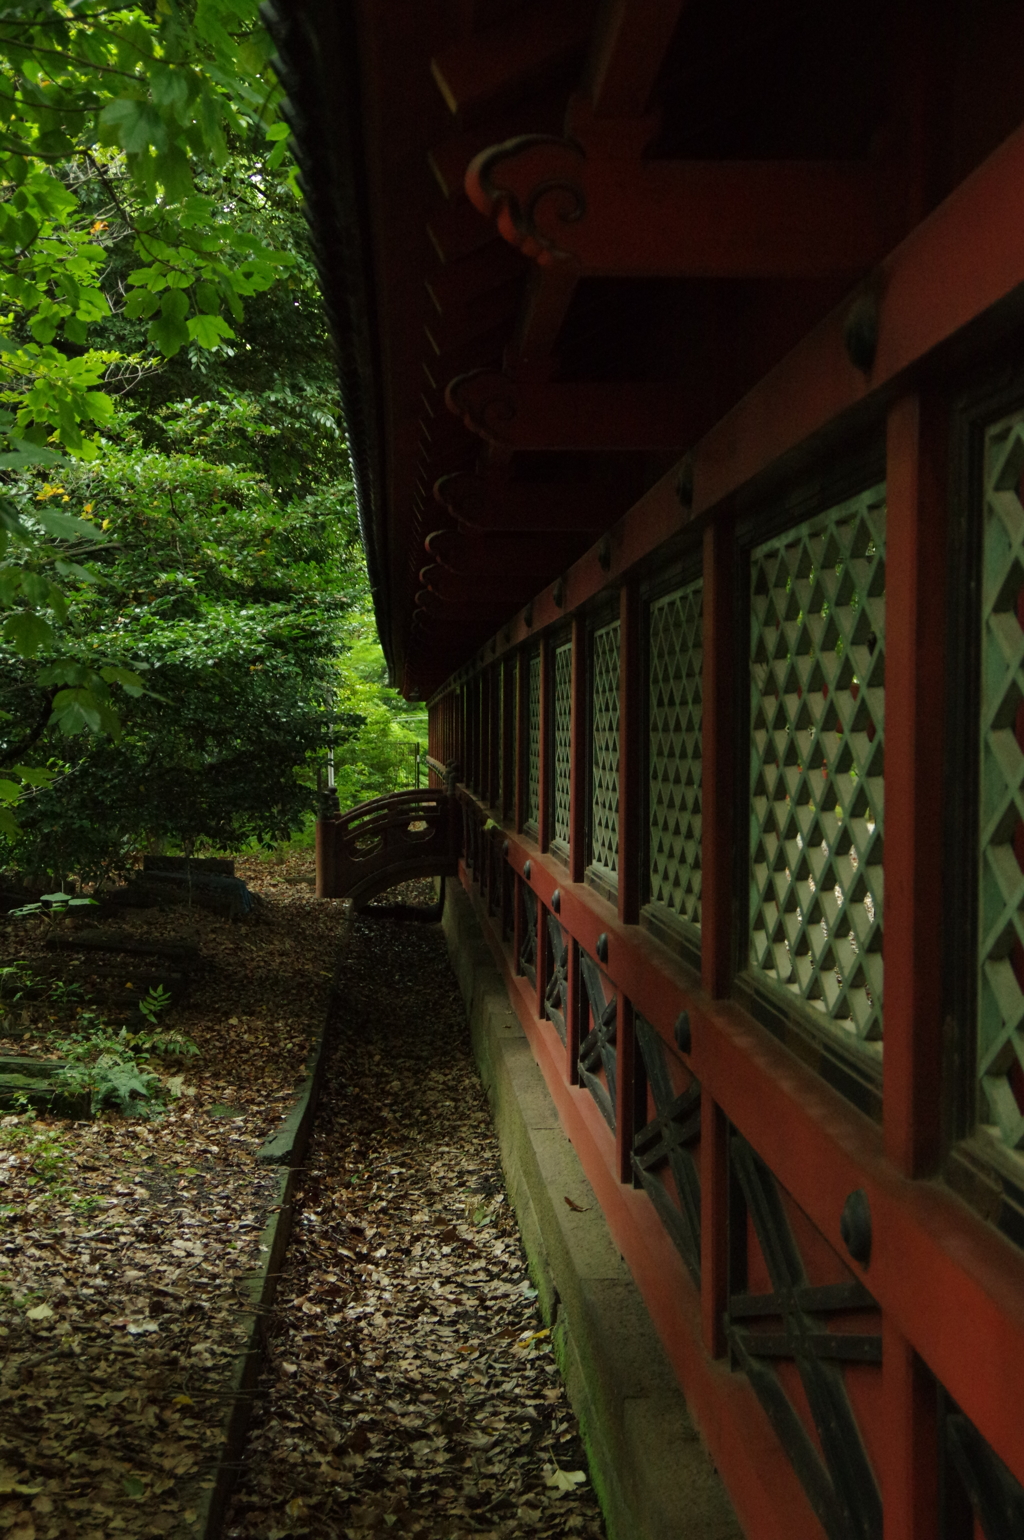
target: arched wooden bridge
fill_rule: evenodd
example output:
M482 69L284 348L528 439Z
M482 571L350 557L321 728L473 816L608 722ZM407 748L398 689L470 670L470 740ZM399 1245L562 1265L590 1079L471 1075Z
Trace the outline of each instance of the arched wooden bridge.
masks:
M402 791L368 801L350 810L318 821L316 832L316 893L319 898L348 898L360 910L376 896L397 884L419 877L457 875L460 843L460 813L455 797L447 785L442 788Z

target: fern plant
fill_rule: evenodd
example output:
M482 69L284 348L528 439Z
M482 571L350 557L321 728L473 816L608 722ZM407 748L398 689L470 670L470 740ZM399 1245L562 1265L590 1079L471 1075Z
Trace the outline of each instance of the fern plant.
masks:
M56 1045L66 1064L53 1079L53 1084L72 1093L89 1092L93 1114L110 1108L124 1115L132 1114L148 1116L158 1111L168 1093L164 1078L150 1067L152 1060L190 1058L199 1055L194 1042L177 1031L129 1032L126 1027L116 1031L103 1023L93 1013L83 1012L79 1020L80 1030Z

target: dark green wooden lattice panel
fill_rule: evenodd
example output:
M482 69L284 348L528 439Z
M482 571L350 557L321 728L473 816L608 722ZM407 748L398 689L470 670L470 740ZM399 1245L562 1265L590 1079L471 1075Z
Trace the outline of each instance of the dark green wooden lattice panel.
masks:
M1024 876L1017 853L1024 824L1024 754L1021 749L1020 710L1024 700L1024 630L1019 617L1024 613L1024 512L1020 482L1024 469L1024 411L990 428L986 439L983 565L981 590L982 668L980 740L981 764L978 1022L978 1071L983 1095L979 1114L994 1123L1003 1141L1015 1149L1024 1145L1024 1118L1013 1086L1024 1087L1024 964Z
M882 1038L882 887L885 583L885 488L879 486L754 549L751 559L751 824L750 965L803 999L836 1031L856 1041Z
M618 864L618 842L620 723L619 677L620 643L620 627L618 621L595 632L593 649L592 732L591 860L608 871L615 874Z
M554 653L553 727L554 731L553 840L568 849L570 834L571 720L572 645L568 643L557 648Z
M649 778L650 896L693 924L700 925L701 869L702 600L702 583L699 579L658 599L650 609L650 741Z
M527 827L536 831L539 814L540 760L540 653L535 653L529 658L527 685L527 765L525 823Z

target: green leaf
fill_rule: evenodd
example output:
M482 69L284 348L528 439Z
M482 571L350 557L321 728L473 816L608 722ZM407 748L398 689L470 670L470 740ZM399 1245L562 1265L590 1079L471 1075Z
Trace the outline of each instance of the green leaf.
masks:
M130 99L119 99L108 104L100 114L100 123L113 132L114 142L120 144L128 154L138 154L152 147L159 151L165 149L167 144L166 127L160 114L154 105L148 102Z
M225 320L218 315L203 314L190 319L187 324L189 337L203 348L214 348L225 338L233 338L236 334Z
M147 333L148 339L168 358L175 356L189 340L188 328L184 323L161 316L152 322Z
M52 645L54 638L53 628L43 618L30 612L21 612L8 616L2 629L3 638L9 642L17 654L26 658L35 656L42 650Z
M90 522L71 515L64 514L55 509L42 505L32 507L31 517L40 524L47 533L57 538L65 540L87 540L93 543L100 544L106 541L107 535Z

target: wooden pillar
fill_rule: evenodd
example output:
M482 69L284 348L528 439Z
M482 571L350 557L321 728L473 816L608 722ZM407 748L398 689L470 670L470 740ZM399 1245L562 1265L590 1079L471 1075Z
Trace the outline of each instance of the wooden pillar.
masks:
M945 687L944 602L945 596L948 415L940 402L910 394L895 403L889 414L887 447L885 786L885 889L883 921L885 935L883 1112L886 1153L907 1177L933 1174L942 1155L942 969L937 963L943 923L943 734Z
M553 758L553 730L549 676L550 650L548 639L543 637L540 644L540 655L539 718L540 722L538 784L538 845L543 853L549 848L550 774Z
M536 968L535 1012L539 1019L545 1018L545 1000L548 978L548 965L550 951L547 922L547 912L542 902L537 898L537 928L535 952Z
M588 787L587 762L588 758L586 632L585 621L578 615L573 619L572 638L570 791L570 848L569 865L571 882L583 882L587 859L586 840L587 810L586 803Z
M646 1120L646 1083L642 1058L637 1051L633 1005L619 989L617 996L616 1035L616 1157L619 1182L633 1183L632 1150L636 1131Z
M885 788L885 936L883 1124L886 1154L907 1177L932 1175L943 1156L943 1038L941 944L943 933L943 840L946 552L949 418L945 403L930 396L907 394L890 408L887 437ZM883 1313L883 1381L886 1430L881 1477L885 1540L926 1540L937 1533L940 1473L935 1387L928 1372L887 1315Z
M641 694L639 592L635 579L625 583L620 592L620 672L618 874L618 917L623 923L634 924L639 920L640 896L640 779L642 753L641 738Z
M722 517L709 526L704 536L702 723L702 985L716 999L729 994L734 964L733 914L735 763L735 699L742 678L736 657L734 615L735 556L731 521ZM741 906L745 912L747 897L744 891Z
M513 970L516 975L521 975L523 971L520 963L522 948L523 926L525 922L525 905L521 889L522 881L517 875L513 875Z
M587 1000L580 972L580 950L578 942L566 931L568 947L568 978L566 1020L566 1056L565 1073L567 1082L571 1085L579 1084L579 1050L583 1035L584 1014L587 1009Z
M728 1124L724 1114L709 1092L702 1089L700 1163L701 1193L701 1306L702 1336L706 1351L713 1357L722 1357L726 1350L723 1320L728 1301Z
M883 1313L882 1336L882 1365L884 1436L882 1441L883 1463L879 1473L882 1487L884 1540L932 1540L939 1532L939 1468L940 1456L936 1384L928 1370L888 1317Z

